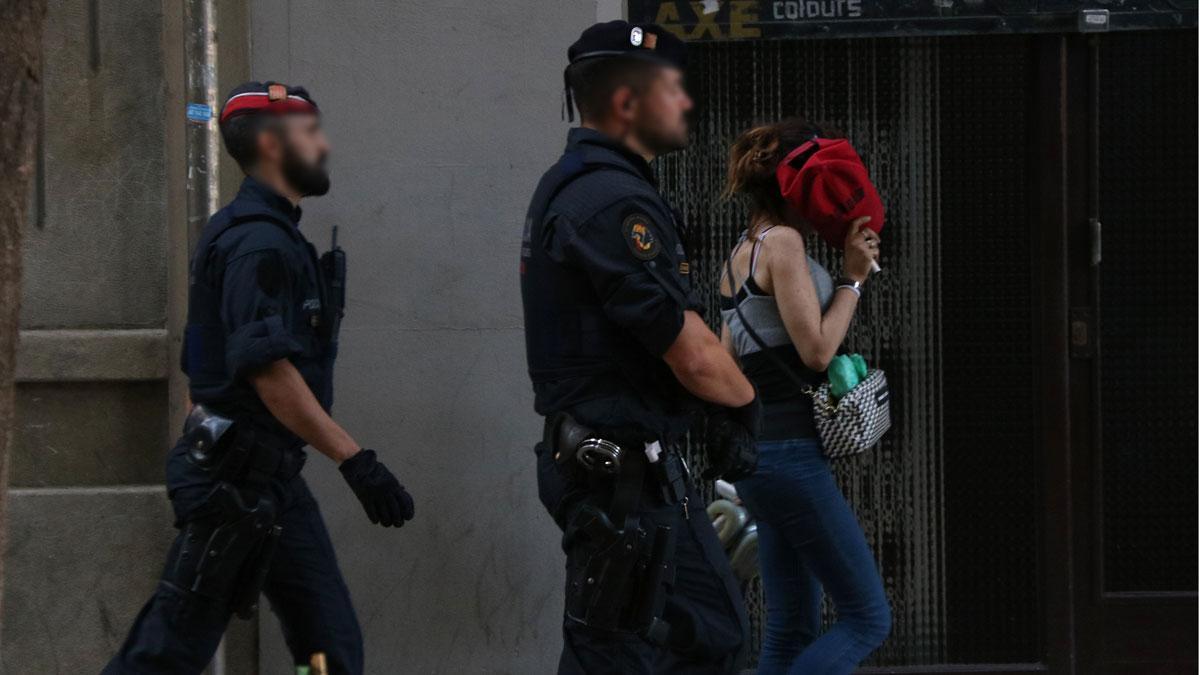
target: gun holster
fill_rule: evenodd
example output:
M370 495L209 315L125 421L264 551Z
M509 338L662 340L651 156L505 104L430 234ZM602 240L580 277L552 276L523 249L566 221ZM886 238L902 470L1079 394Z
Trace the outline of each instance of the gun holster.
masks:
M250 618L256 610L259 595L282 529L275 522L276 516L274 503L268 497L245 494L228 482L221 481L216 484L197 511L198 515L187 523L168 563L163 582L219 605L227 604L240 618Z
M657 644L666 644L671 628L663 619L667 588L674 583L674 569L669 559L675 547L672 527L655 524L637 508L646 487L643 480L648 466L668 505L676 503L686 494L687 468L675 453L665 452L652 464L644 452L605 439L564 412L547 419L544 441L556 463L568 472L581 467L593 475L613 479L611 502L606 510L589 501L580 502L565 523L563 545L568 557L566 612L569 619L597 629L635 633Z
M587 503L577 510L567 527L564 545L568 552L568 573L566 595L566 613L570 619L597 629L638 633L649 639L662 639L670 629L662 619L667 585L673 584L672 568L667 558L674 547L673 532L669 526L659 526L650 531L640 525L637 516L627 517L623 528L617 528L605 513L593 505Z

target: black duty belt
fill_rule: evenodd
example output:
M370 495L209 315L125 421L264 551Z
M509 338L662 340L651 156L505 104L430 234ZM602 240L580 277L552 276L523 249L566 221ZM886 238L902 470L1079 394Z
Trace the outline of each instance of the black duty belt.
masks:
M639 435L608 432L600 433L579 423L567 413L558 413L545 419L544 440L559 467L569 472L583 471L592 477L615 477L612 516L621 518L635 510L643 488L643 478L647 470L661 489L663 501L668 504L678 503L686 499L688 469L681 456L670 448L660 446L654 459L648 456L646 442L634 440Z
M236 482L265 483L272 479L289 480L299 474L307 458L297 440L290 438L283 438L247 420L232 420L196 404L185 423L184 434L190 461L213 475L216 479Z
M301 448L293 441L287 441L261 432L251 432L252 437L249 441L250 446L244 469L246 479L252 482L273 479L287 481L299 474L308 458Z

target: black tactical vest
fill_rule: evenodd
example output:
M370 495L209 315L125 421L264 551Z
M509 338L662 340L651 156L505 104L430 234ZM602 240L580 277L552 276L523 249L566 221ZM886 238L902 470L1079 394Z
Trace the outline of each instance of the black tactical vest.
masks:
M314 248L285 217L258 201L239 197L214 215L203 230L195 249L189 276L188 316L180 365L188 377L193 402L206 404L234 418L258 417L265 426L282 431L282 427L275 422L248 383L232 380L226 361L226 331L221 314L223 293L243 290L223 288L226 259L218 240L235 228L253 223L269 223L285 232L293 248L289 259L302 261L303 269L293 271L308 290L301 295L319 298L319 303L301 303L287 331L301 345L302 353L291 359L322 405L328 410L332 404L332 372L342 308L329 297L335 284L323 271L325 258L319 259Z
M612 149L576 142L543 177L536 190L527 213L523 240L521 279L528 367L535 394L535 410L544 416L565 410L593 428L617 427L623 432L633 430L649 439L673 440L685 433L700 403L684 390L661 358L648 353L629 332L609 319L586 276L560 265L547 251L549 239L553 237L554 212L573 194L586 193L588 199L613 201L636 196L644 202L657 205L654 221L672 228L671 236L678 237L674 212L647 177ZM699 306L691 289L672 280L663 283L681 306ZM683 253L682 240L675 239L666 244ZM652 269L656 263L661 271L664 260L647 262Z

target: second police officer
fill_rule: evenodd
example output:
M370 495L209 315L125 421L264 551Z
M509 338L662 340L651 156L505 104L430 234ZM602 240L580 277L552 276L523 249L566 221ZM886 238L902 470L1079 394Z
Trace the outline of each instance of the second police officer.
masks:
M306 443L335 461L372 522L398 527L413 516L413 500L371 450L362 449L330 416L333 366L344 299L345 260L339 248L320 257L299 229L301 198L326 194L330 182L324 168L328 148L315 103L303 88L254 81L235 88L223 107L219 123L226 148L247 175L235 200L213 215L199 237L190 268L188 316L182 362L195 408L167 462L167 487L179 530L157 589L139 614L124 644L105 670L105 674L199 673L208 665L234 612L249 617L262 590L279 619L295 663L307 664L314 653L324 653L330 673L356 675L363 673L363 647L359 625L316 502L300 474Z
M540 180L527 214L521 256L521 277L529 373L534 387L536 412L546 417L545 439L537 446L539 496L562 530L567 561L564 636L559 673L732 673L741 668L748 640L748 620L738 585L677 447L701 412L710 414L706 478L736 480L752 473L756 462L753 440L761 414L754 389L702 318L679 217L659 193L649 161L687 145L687 115L693 105L683 86L684 43L658 26L613 21L589 27L567 51L570 63L565 72L567 109L578 106L582 126L570 130L564 155Z

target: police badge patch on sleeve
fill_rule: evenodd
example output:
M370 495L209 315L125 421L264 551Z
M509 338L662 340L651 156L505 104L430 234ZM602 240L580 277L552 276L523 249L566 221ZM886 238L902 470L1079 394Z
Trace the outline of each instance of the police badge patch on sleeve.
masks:
M654 234L650 226L650 219L642 213L635 213L625 218L623 225L623 232L627 243L635 257L641 260L650 260L656 257L661 249L661 243Z

